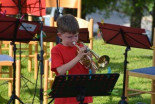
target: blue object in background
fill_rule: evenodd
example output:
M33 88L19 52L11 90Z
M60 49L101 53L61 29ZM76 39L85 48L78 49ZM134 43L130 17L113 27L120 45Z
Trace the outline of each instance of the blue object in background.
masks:
M89 70L89 74L92 74L92 70L90 68ZM89 78L91 79L91 75Z
M108 67L107 71L108 70L107 74L111 74L111 67ZM108 79L110 76L111 75L108 75Z
M108 74L112 73L111 72L111 67L108 67Z

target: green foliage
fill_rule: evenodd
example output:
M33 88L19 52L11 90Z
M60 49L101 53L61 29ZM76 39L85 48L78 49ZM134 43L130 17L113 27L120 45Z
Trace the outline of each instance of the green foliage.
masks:
M86 15L92 13L97 11L95 10L104 10L102 9L106 10L106 11L108 15L112 7L116 4L117 0L96 0L98 1L94 0L82 0L82 17L85 17Z
M89 14L93 12L96 12L96 10L104 10L106 13L106 15L109 15L110 12L114 10L118 11L119 12L123 13L130 16L134 10L133 5L131 4L133 4L138 7L142 7L143 9L141 10L145 11L144 10L148 13L152 11L153 5L154 0L96 0L98 1L94 0L82 0L82 17L85 17L87 13L88 14Z

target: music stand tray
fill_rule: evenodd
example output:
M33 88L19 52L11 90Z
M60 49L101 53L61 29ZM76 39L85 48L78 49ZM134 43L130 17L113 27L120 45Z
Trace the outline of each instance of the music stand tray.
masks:
M43 30L46 34L46 37L44 37L44 42L56 42L57 31L57 27L55 27L43 26ZM89 43L90 42L89 37L89 33L87 28L80 28L79 31L79 41L81 41L85 43Z
M144 29L135 28L131 27L122 26L113 24L103 23L99 23L98 21L98 25L103 39L106 43L111 44L123 46L127 46L136 48L151 49L152 44L150 42L148 38Z
M52 91L49 93L50 97L55 98L73 97L77 97L77 102L78 101L80 101L81 103L84 101L84 97L87 96L107 96L111 95L111 93L116 83L119 76L118 72L113 74L98 74L80 75L64 75L56 76L54 82L53 81ZM83 99L78 99L79 98L80 98L83 97Z

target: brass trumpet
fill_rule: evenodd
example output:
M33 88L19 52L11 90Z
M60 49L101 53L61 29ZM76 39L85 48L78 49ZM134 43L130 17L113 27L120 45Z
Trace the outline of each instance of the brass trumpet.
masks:
M100 66L100 68L102 68L106 67L109 63L110 59L109 56L105 55L101 56L99 56L94 52L90 49L88 47L86 51L89 52L90 52L91 55L90 57L89 55L84 56L79 62L83 65L84 65L86 69L95 68L93 69L98 70ZM94 56L95 57L97 61L97 65L94 63L91 57L92 56ZM73 43L79 50L80 47L74 42ZM81 41L80 44L83 44L81 45L85 46Z

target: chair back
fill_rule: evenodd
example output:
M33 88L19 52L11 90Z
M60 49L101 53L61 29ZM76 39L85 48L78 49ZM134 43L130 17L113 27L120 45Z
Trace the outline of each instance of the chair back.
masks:
M95 20L91 19L88 21L81 18L77 18L79 17L76 18L79 24L79 27L82 28L88 28L89 34L89 38L90 42L89 47L91 49L93 49L93 25L94 21Z
M58 1L58 7L68 8L77 9L77 17L81 17L81 0L51 0L46 0L46 7L57 7L57 1Z

